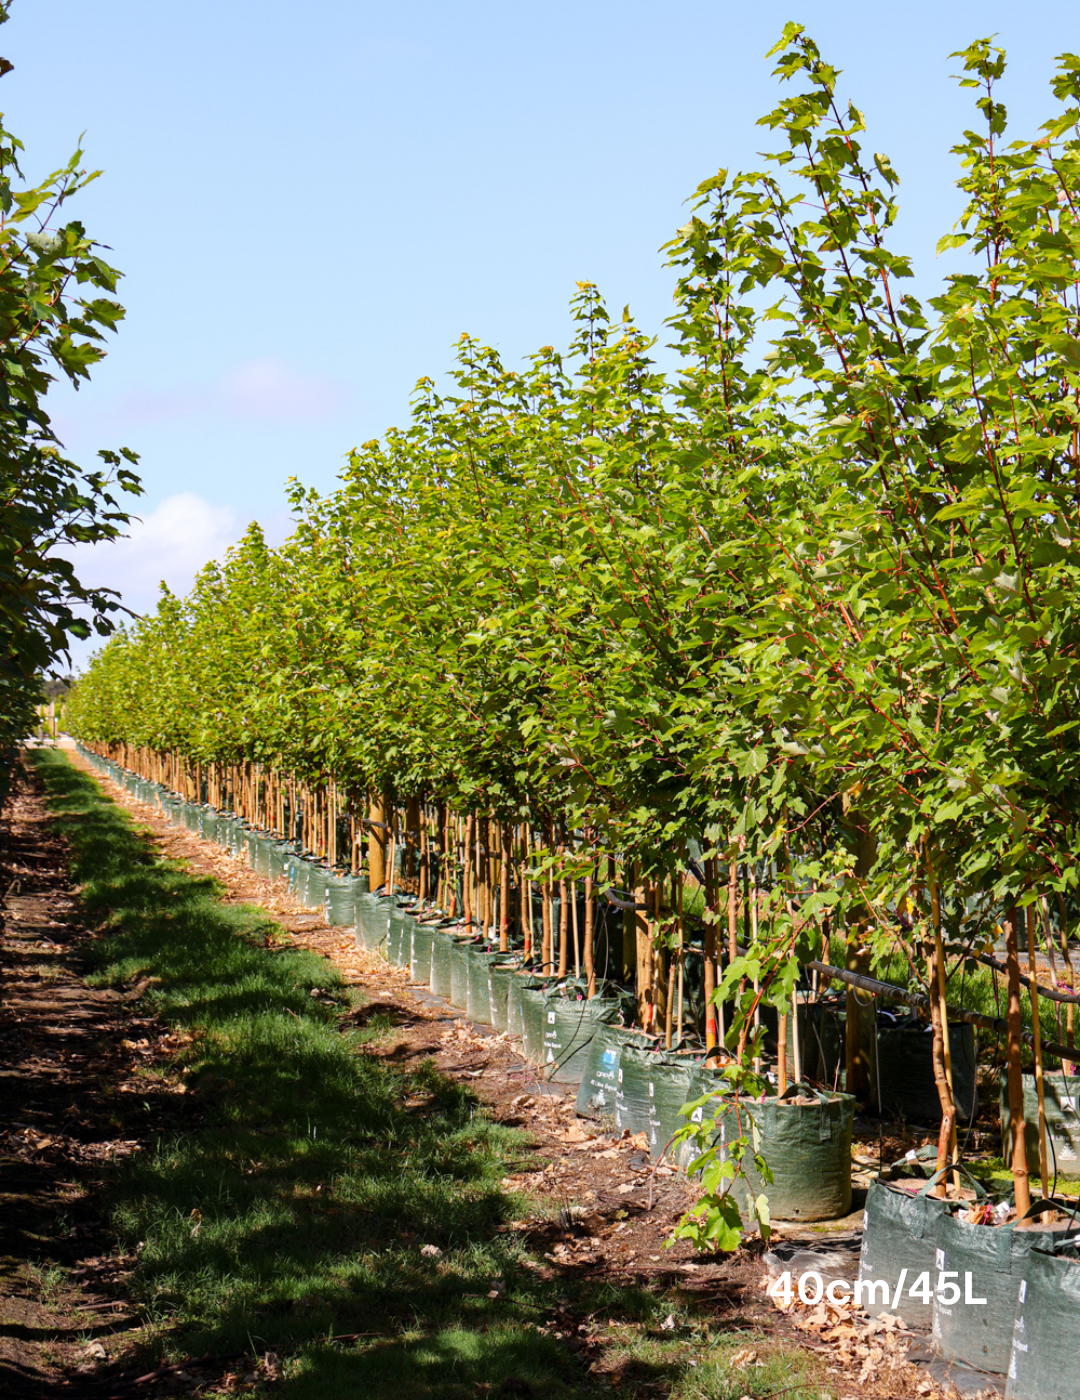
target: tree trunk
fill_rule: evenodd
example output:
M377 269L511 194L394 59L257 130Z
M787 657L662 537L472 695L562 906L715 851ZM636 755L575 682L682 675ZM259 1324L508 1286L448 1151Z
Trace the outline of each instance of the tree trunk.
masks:
M1008 992L1007 1027L1007 1076L1010 1113L1010 1146L1009 1155L1013 1178L1017 1216L1023 1217L1031 1205L1029 1173L1026 1150L1022 1064L1022 1026L1018 940L1018 923L1021 913L1011 901L1006 910L1004 920Z
M369 828L368 847L369 888L373 892L383 888L386 882L386 855L387 851L386 808L385 797L379 793L372 793L369 799L368 819L372 824ZM305 800L305 818L308 804Z

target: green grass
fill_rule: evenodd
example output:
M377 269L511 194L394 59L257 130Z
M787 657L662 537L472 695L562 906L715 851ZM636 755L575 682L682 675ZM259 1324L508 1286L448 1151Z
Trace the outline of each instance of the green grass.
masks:
M792 1400L820 1397L814 1360L735 1328L714 1339L691 1301L676 1291L548 1278L528 1266L527 1233L506 1228L534 1209L499 1183L530 1150L524 1137L485 1118L473 1096L428 1065L411 1075L390 1068L373 1053L380 1024L363 1025L363 1008L324 958L267 943L274 927L260 908L222 904L216 884L156 855L147 836L61 753L39 749L32 757L59 825L71 845L73 873L96 931L94 983L117 986L153 978L141 1001L186 1038L173 1079L146 1076L142 1093L177 1124L149 1149L115 1167L108 1185L116 1234L137 1259L130 1285L146 1316L151 1347L161 1357L273 1350L284 1359L284 1378L273 1390L289 1400L327 1400L358 1395L406 1400L460 1400L486 1393L565 1397L594 1395L615 1368L623 1394L705 1400L768 1395L782 1383ZM566 1342L602 1319L601 1377ZM763 1346L761 1367L733 1370L726 1359L746 1344Z

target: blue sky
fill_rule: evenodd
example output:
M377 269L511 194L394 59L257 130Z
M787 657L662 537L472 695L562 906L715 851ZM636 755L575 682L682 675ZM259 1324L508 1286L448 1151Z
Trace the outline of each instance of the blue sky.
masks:
M0 49L16 66L0 87L6 125L25 142L28 177L60 165L85 130L86 163L105 172L73 208L125 274L121 294L129 315L93 383L78 394L56 391L53 412L71 454L88 462L99 446L128 445L142 454L144 521L127 544L95 551L83 572L119 584L133 608L151 606L158 578L185 589L195 569L258 517L277 538L287 529L282 485L289 476L329 489L348 448L404 421L415 380L448 367L456 338L466 329L513 360L569 336L567 306L577 280L589 280L655 332L669 312L672 281L657 250L685 218L683 202L716 167L749 167L770 139L755 123L779 94L764 55L789 18L805 22L869 122L869 147L890 153L902 179L898 244L915 254L923 292L941 272L932 250L958 209L951 144L973 117L970 95L956 89L950 51L994 31L1010 53L1003 94L1018 135L1031 133L1050 109L1047 86L1055 53L1080 47L1076 7L1054 3L772 4L580 0L579 4L403 3L241 0L164 5L131 0L16 0Z

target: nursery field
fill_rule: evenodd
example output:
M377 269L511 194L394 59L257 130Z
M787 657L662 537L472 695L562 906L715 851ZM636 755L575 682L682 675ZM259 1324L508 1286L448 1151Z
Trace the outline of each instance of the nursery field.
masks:
M163 587L156 610L117 628L62 705L78 766L44 748L33 756L94 932L81 947L96 988L125 988L175 1045L150 1073L178 1122L111 1169L106 1189L145 1348L187 1375L190 1356L240 1357L255 1370L215 1372L217 1386L428 1394L582 1394L605 1385L656 1395L934 1394L939 1381L1025 1400L1080 1400L1073 1337L1080 1317L1078 1048L1080 898L1080 57L1058 56L1043 125L1018 135L1008 124L1005 53L987 38L954 55L973 115L955 145L959 218L940 237L936 292L915 296L911 259L895 244L900 179L812 38L790 23L769 55L779 88L758 170L709 173L664 252L675 284L666 347L580 282L566 351L545 344L518 369L466 334L448 376L418 381L408 424L354 449L329 495L289 482L294 532L274 548L255 525L180 598ZM98 780L129 805L193 866L171 863L100 794Z

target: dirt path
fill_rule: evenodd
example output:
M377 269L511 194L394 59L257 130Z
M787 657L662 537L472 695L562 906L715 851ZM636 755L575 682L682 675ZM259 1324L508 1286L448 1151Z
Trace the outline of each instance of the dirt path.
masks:
M93 1378L136 1356L137 1320L122 1285L131 1261L117 1254L98 1212L97 1194L103 1167L135 1149L161 1127L167 1115L144 1096L136 1074L152 1037L159 1038L162 1028L140 1016L134 1002L113 991L93 991L84 984L80 946L88 935L68 880L65 846L50 828L43 801L25 785L7 810L0 952L0 1395L42 1397L93 1391Z

